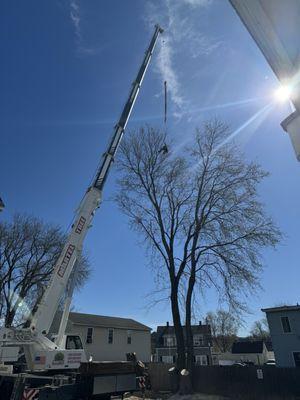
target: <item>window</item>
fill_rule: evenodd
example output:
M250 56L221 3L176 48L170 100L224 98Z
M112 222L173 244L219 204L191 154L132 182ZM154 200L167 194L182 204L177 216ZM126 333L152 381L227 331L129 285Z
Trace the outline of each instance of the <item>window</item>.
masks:
M281 317L281 322L284 334L285 333L290 333L291 331L291 329L289 319L288 317Z
M193 340L194 346L203 346L204 344L204 340L203 335L197 334L193 336Z
M132 337L131 332L129 329L127 332L127 344L131 344L132 342Z
M91 327L87 328L87 330L86 343L90 343L88 344L92 343L93 339L93 329L94 328Z
M67 336L66 345L66 349L68 350L79 349L83 349L82 343L80 337L78 336ZM91 327L90 329L92 329Z
M113 328L109 328L108 331L108 343L111 344L113 343L113 338L114 332Z
M175 347L176 345L176 340L175 336L165 336L164 339L164 346L167 347Z
M207 356L205 355L196 355L195 358L195 362L197 365L201 365L205 366L209 364L208 363Z
M174 358L172 357L174 356L162 356L162 362L165 363L171 363L169 364L173 363Z

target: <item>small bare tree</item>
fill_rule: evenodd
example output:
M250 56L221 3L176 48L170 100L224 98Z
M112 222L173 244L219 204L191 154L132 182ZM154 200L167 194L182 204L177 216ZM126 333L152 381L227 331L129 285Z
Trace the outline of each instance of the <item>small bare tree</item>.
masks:
M270 338L270 333L268 323L266 318L263 318L263 319L255 321L253 324L250 334L253 339L265 340L269 340Z
M180 155L174 151L165 134L151 128L143 128L129 136L122 142L119 166L120 176L117 200L120 207L130 219L131 226L138 231L143 241L150 245L152 259L157 266L158 274L169 293L177 343L178 367L191 369L193 363L192 306L197 293L196 288L204 289L213 286L233 308L243 308L241 289L246 293L258 287L258 274L262 267L260 259L260 250L267 246L275 246L281 235L271 219L266 216L262 205L257 199L257 185L267 175L258 165L246 162L238 148L226 143L229 133L228 127L216 120L205 124L202 130L197 131L192 148L183 150ZM185 322L187 341L187 361L180 311L180 301L184 297Z
M237 318L230 312L223 310L218 310L215 312L208 312L206 318L206 322L210 325L211 329L212 336L214 349L219 352L224 353L231 350L232 344L236 340L239 327L239 322Z
M5 326L19 325L25 322L26 318L30 317L42 295L52 272L56 261L64 244L65 236L58 227L47 224L36 218L28 216L16 214L11 222L0 222L0 296L1 302L0 313L0 319ZM78 271L77 288L81 287L85 282L89 275L89 263L86 257L82 257L80 261Z

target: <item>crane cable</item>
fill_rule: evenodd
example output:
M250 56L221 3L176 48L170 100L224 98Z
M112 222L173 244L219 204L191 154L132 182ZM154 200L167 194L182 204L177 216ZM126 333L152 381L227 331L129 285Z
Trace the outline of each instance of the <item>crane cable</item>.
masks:
M164 129L163 129L165 138L167 135L167 81L164 81ZM159 153L166 154L168 153L168 148L166 142L165 142L159 151Z

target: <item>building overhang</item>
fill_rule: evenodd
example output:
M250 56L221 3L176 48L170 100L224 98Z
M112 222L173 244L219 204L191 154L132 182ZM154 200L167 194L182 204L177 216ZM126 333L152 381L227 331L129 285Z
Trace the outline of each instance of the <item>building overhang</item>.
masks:
M294 305L296 306L280 306L278 307L264 308L260 310L266 313L286 312L289 311L300 311L300 306L298 305Z
M288 87L290 94L290 99L299 113L300 111L300 44L299 37L300 15L300 0L229 0L236 12L254 40L282 85ZM293 113L288 118L283 121L282 126L288 133L292 142L298 161L300 161L300 116Z

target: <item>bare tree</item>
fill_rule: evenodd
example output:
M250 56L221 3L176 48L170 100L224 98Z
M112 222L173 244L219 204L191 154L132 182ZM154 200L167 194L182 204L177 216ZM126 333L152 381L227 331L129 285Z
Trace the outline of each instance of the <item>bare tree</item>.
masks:
M253 337L251 338L262 340L269 340L270 338L270 333L268 323L266 318L263 318L263 319L255 321L250 332L250 335Z
M237 339L237 335L239 327L239 322L233 313L223 310L217 310L216 313L212 312L207 313L206 322L210 325L212 334L213 344L214 348L219 352L223 353L231 350L233 342Z
M234 309L243 308L243 295L259 286L257 278L262 267L260 257L260 250L267 246L275 246L279 239L280 233L271 220L266 216L262 205L257 199L257 185L267 174L256 164L246 162L239 149L226 142L230 131L223 123L216 120L207 123L197 132L191 149L186 149L179 155L172 151L172 147L166 135L152 128L140 129L122 142L119 166L120 173L118 203L123 211L129 216L131 225L149 246L157 266L158 273L170 295L171 307L177 342L178 366L191 368L193 363L192 306L198 290L213 286ZM179 302L184 297L184 302L188 357L186 361Z
M189 273L186 302L186 324L188 343L188 365L191 369L193 362L193 345L191 325L192 305L192 298L195 294L194 287L198 284L200 288L207 287L214 287L225 302L234 310L245 310L244 296L258 289L259 285L258 277L262 268L261 255L262 249L269 246L274 247L280 238L280 233L270 217L266 215L263 205L258 199L257 189L258 185L267 175L258 164L247 162L244 156L236 145L228 142L229 131L228 127L218 120L206 122L202 129L197 131L196 137L193 148L190 153L190 158L193 172L190 184L195 188L194 192L190 224L193 236L190 252Z
M48 282L54 266L64 243L65 237L60 228L46 224L36 218L28 216L16 214L11 222L0 222L0 293L1 299L0 318L5 326L20 325L33 313L39 301ZM82 257L79 266L79 270L77 282L77 288L81 287L85 282L89 275L89 263L86 257Z
M118 203L121 208L130 219L131 225L141 236L142 241L146 240L156 264L159 277L169 292L178 352L177 364L180 369L185 368L185 345L180 313L179 298L180 280L187 264L189 255L188 248L192 232L184 233L182 229L190 211L190 202L191 192L190 187L186 183L186 161L180 157L171 157L167 147L165 135L151 128L142 129L122 142L120 151L119 170L122 175L119 180L120 189L117 198Z

